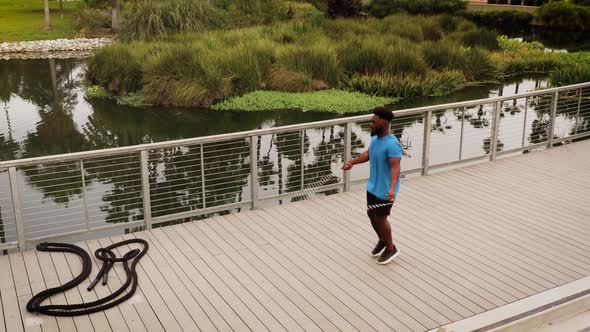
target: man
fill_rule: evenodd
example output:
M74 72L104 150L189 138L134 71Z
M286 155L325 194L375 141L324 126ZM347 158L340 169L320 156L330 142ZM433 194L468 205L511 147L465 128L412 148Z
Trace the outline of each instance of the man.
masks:
M371 253L373 257L379 257L378 264L387 264L400 254L393 242L390 225L387 219L400 187L400 165L402 154L402 147L396 137L390 133L390 123L393 118L393 113L385 108L378 108L374 112L371 122L371 142L368 151L363 152L356 158L346 162L342 169L346 171L350 170L354 165L370 161L370 174L366 189L367 193L367 205L383 205L376 208L369 208L368 213L371 223L379 239L377 244Z

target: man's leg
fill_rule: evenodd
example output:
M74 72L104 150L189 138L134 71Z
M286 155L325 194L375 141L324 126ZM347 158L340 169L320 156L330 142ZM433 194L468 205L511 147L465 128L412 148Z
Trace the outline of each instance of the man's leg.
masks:
M375 214L373 210L368 210L367 213L368 217L369 216L371 223L372 226L380 241L386 242L384 241L386 240L382 237L379 225L378 225Z
M385 242L387 251L393 251L394 247L392 236L391 228L390 224L387 219L388 215L374 215L374 218L376 226L380 239Z

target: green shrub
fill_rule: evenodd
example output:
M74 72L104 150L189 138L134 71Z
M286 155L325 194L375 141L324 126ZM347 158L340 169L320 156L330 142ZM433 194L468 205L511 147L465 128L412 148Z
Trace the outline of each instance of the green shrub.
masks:
M542 6L538 13L539 20L544 24L552 28L572 30L581 30L590 29L590 7L587 7L575 5L569 2L551 2L543 6Z
M448 70L442 71L428 71L422 81L422 90L421 95L426 96L443 96L448 95L464 87L465 81L465 76L460 71Z
M147 40L157 38L167 34L182 32L201 31L208 29L222 26L221 16L219 10L206 0L165 0L161 1L151 0L139 0L132 3L130 9L126 11L122 23L119 35L123 40Z
M499 65L505 76L521 76L525 74L547 74L559 67L561 63L559 55L556 53L544 52L543 50L527 49L519 49L517 50L509 51L496 54L493 57Z
M288 46L279 51L277 55L277 63L289 70L306 74L314 79L323 81L330 85L335 85L338 81L338 75L339 71L336 51L328 44L327 39L304 47L300 46Z
M373 37L362 40L360 39L353 39L343 44L338 51L338 58L343 72L367 74L380 72L384 66L388 56L387 47L379 38Z
M82 30L86 32L93 32L97 30L104 29L110 29L111 25L111 15L110 11L105 9L91 8L82 8L76 12L74 22L74 27L79 30Z
M353 40L345 44L339 49L338 54L341 65L347 73L371 74L376 73L400 74L413 72L419 74L425 71L427 66L419 47L413 43L402 40L389 44L377 38L372 38L363 40Z
M483 50L476 48L473 48L466 50L461 62L461 70L468 82L490 82L497 81L500 75L500 70L498 66L490 57L488 53Z
M225 20L229 26L234 28L239 27L244 27L262 24L269 24L278 21L287 19L289 8L285 2L280 0L225 0L225 4L221 8L227 11L224 14Z
M498 37L498 42L501 50L509 52L524 50L544 50L545 46L541 43L536 41L531 42L527 42L514 38L510 38L503 35Z
M86 77L92 84L99 85L111 92L118 95L130 93L141 89L143 76L141 64L142 58L132 53L131 48L123 44L112 44L97 51L96 55L89 60L86 72Z
M551 86L561 86L574 84L588 82L590 81L590 64L584 63L572 63L564 66L552 72L549 78Z
M496 50L500 49L500 47L497 39L498 37L497 33L493 31L483 28L478 28L480 29L460 33L459 38L460 43L466 46L473 47L482 47L489 50Z
M231 83L229 79L225 78L219 67L211 66L201 60L214 55L213 53L187 45L176 45L166 49L150 59L145 65L143 93L147 101L152 104L178 106L209 106L216 100L229 96L231 91Z
M313 90L313 81L311 77L303 73L294 72L278 66L272 66L266 81L266 88L276 91L293 92L307 92Z
M467 5L467 1L461 0L372 0L367 7L370 16L382 17L401 12L407 12L411 14L425 14L448 13L454 13L458 11L466 9Z
M455 71L430 71L422 76L413 74L407 75L376 74L368 75L354 74L344 79L340 84L341 88L353 91L360 91L367 94L400 98L406 98L418 96L441 96L449 94L463 87L465 82L465 78L461 72Z
M421 24L423 20L421 20L417 17L413 17L405 14L400 14L387 17L383 19L377 29L384 35L393 35L416 42L420 42L424 40L424 36Z
M438 25L446 32L452 32L456 31L458 27L460 22L460 18L457 17L449 14L444 14L438 17Z
M430 67L435 69L452 68L457 68L457 65L461 60L463 53L457 44L446 41L442 41L438 42L427 42L422 45L422 51L426 62Z
M590 81L590 52L578 52L576 53L567 54L563 60L559 68L550 75L550 83L554 86L560 86L581 83Z

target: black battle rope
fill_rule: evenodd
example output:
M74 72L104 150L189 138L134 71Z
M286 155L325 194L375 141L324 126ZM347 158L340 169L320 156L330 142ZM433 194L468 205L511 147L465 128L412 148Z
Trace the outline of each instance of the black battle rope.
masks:
M103 264L96 278L90 285L87 290L91 291L102 277L102 284L106 285L109 271L117 261L123 263L127 278L124 284L117 291L106 297L92 302L67 305L40 305L43 301L56 294L61 293L78 286L82 282L89 277L92 269L92 262L90 257L85 250L75 245L63 243L42 243L37 245L36 250L50 252L63 252L77 254L82 260L82 272L72 280L61 286L45 290L35 295L27 304L27 311L34 312L54 316L75 316L91 314L114 307L132 297L138 286L138 279L136 271L136 265L149 248L148 243L142 239L131 239L116 243L104 248L100 248L95 251L95 257L103 262ZM118 259L112 250L118 247L133 243L143 244L143 249L133 249ZM115 299L127 289L130 284L131 286L130 290L120 298ZM132 259L131 267L127 262Z

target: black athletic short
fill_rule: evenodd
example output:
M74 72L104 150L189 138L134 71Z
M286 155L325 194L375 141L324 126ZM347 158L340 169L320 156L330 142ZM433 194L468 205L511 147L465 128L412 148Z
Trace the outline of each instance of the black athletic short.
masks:
M381 204L387 204L387 205L373 209L371 210L378 216L389 216L393 205L392 202L391 202L387 200L383 200L377 197L371 193L367 191L367 208L372 205Z

